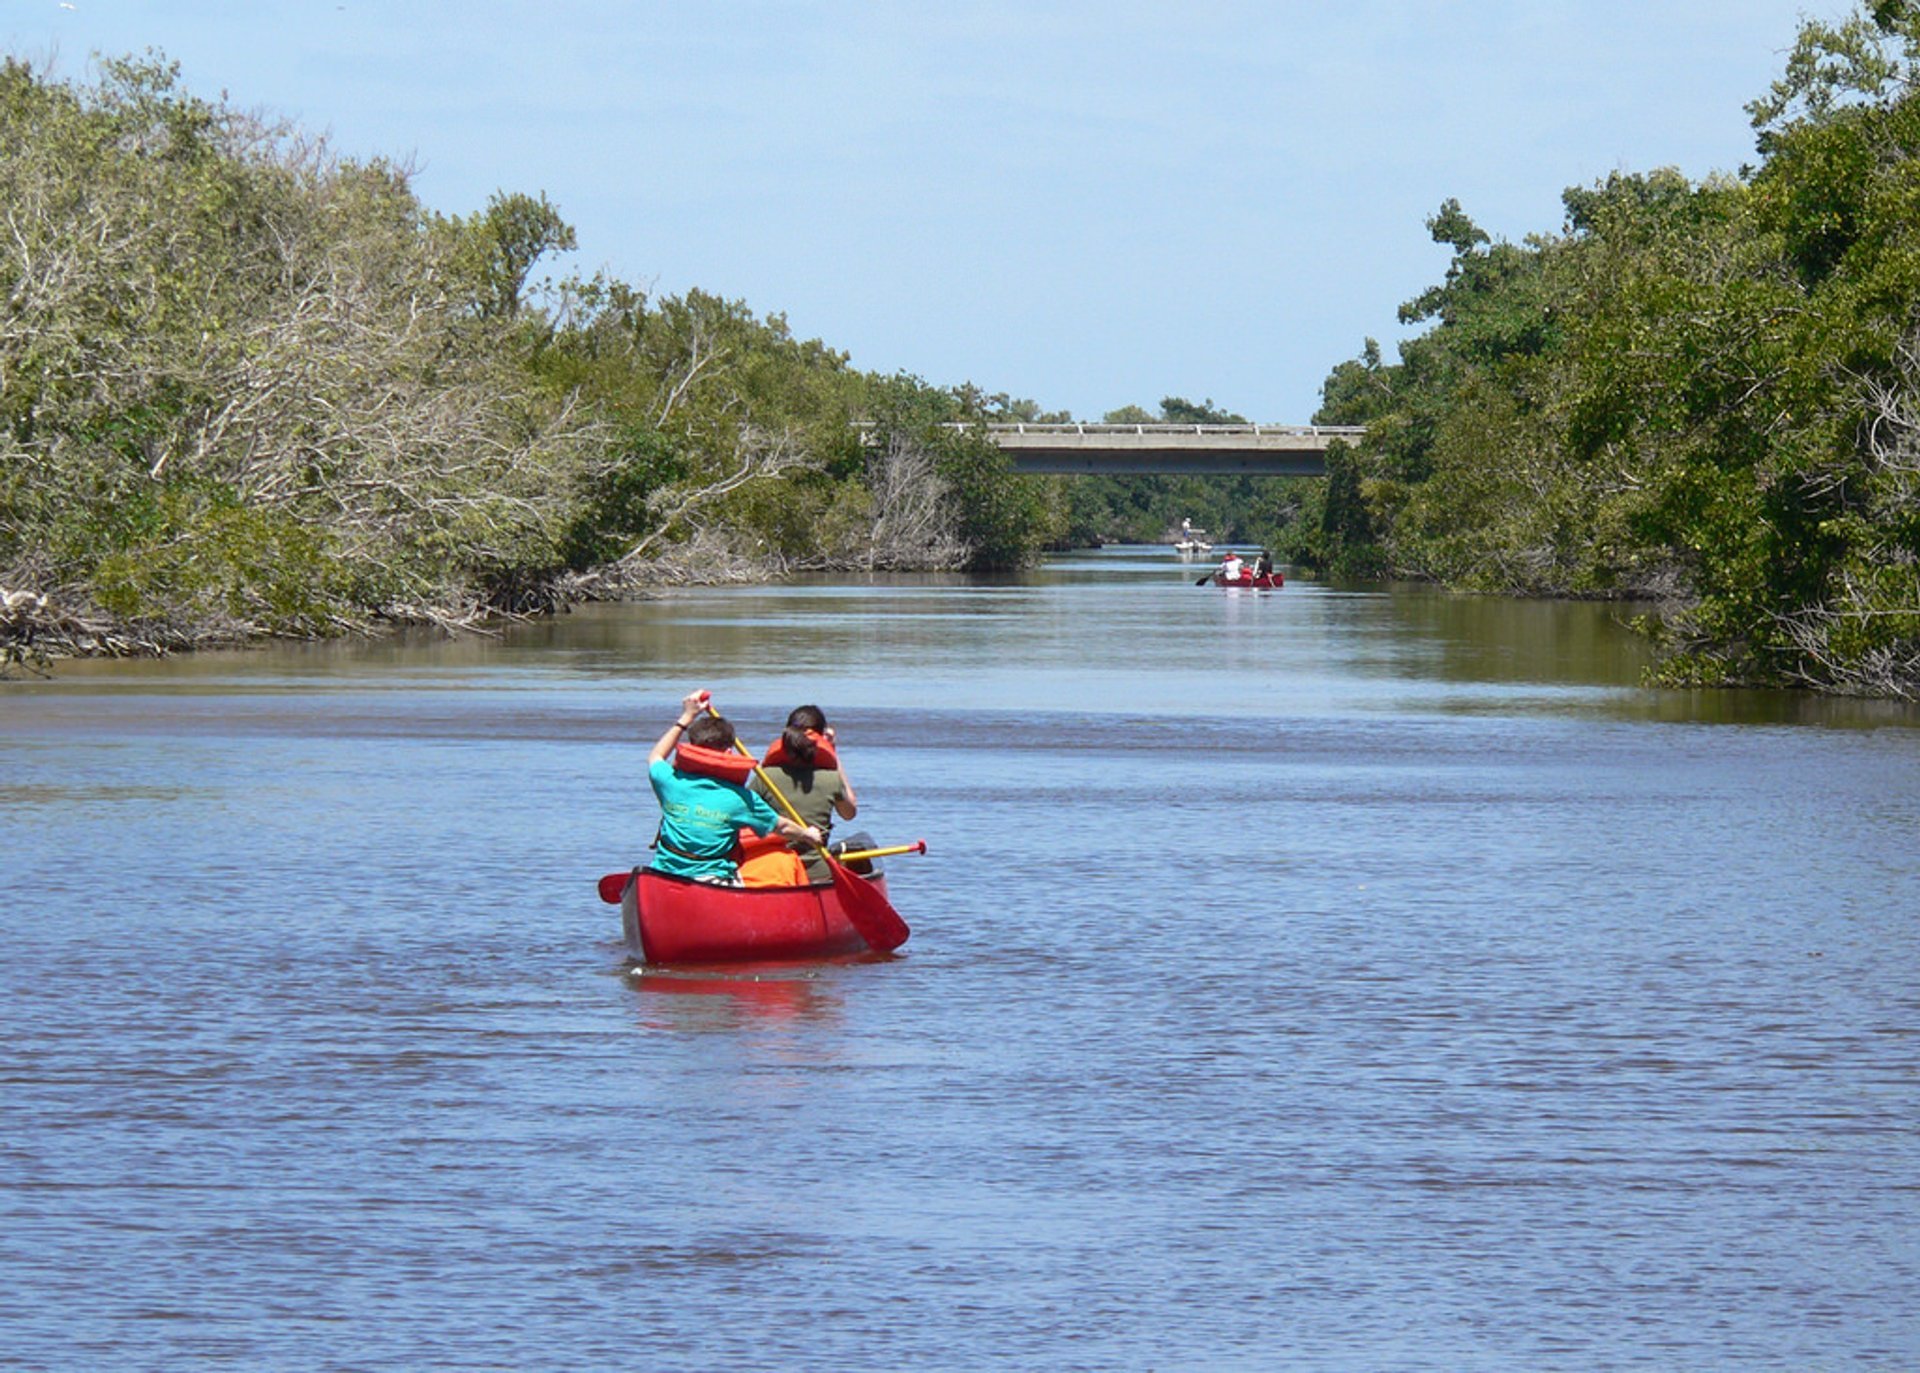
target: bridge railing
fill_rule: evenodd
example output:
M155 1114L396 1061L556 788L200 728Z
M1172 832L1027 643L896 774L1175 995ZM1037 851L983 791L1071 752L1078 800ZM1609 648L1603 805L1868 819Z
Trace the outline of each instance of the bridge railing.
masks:
M990 422L985 427L990 432L1040 436L1063 435L1083 435L1095 437L1110 435L1174 436L1179 435L1357 437L1365 433L1364 426L1333 426L1254 424L1103 423L1093 422L1031 423L1025 422ZM950 424L945 427L960 429L970 427L962 424Z
M1168 437L1207 436L1234 437L1358 438L1366 434L1365 426L1250 424L1209 424L1067 422L1052 423L988 422L983 427L987 433L1039 438L1077 436L1096 438L1111 436ZM947 422L938 427L958 432L974 429L973 423ZM854 424L864 438L876 428L870 421L856 420Z
M1362 426L1339 426L1141 422L1132 423L1009 421L984 425L952 422L942 426L954 433L978 433L1009 457L1015 471L1043 474L1109 473L1118 474L1164 473L1243 475L1319 476L1325 473L1325 455L1340 442L1358 442L1366 431ZM876 429L862 425L861 443L871 445Z

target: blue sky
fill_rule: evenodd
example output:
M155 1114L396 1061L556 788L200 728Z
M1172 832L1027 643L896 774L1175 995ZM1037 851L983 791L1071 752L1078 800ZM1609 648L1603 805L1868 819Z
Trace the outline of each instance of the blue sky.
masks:
M223 0L0 0L0 44L71 79L90 75L92 54L163 50L194 92L294 117L350 155L411 159L422 199L443 212L472 212L496 189L546 193L579 232L581 250L557 268L611 274L665 293L697 286L787 317L794 331L849 352L856 366L1025 396L1083 418L1178 393L1272 422L1306 420L1329 368L1373 337L1401 338L1395 307L1441 277L1447 254L1428 240L1423 221L1450 195L1496 237L1558 229L1560 190L1622 170L1675 166L1696 178L1753 158L1745 105L1776 76L1803 14L1832 20L1851 8L1834 0L1348 0L1192 0L1179 4L1028 0L923 2L593 0L273 4Z

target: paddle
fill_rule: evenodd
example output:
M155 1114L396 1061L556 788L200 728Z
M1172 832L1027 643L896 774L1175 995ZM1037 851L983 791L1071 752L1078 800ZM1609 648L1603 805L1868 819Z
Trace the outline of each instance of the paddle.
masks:
M911 853L927 853L927 845L925 839L909 844L850 851L841 851L835 855L842 864L881 857Z
M874 950L887 953L905 942L910 933L909 928L881 891L872 884L846 867L823 844L816 846L830 873L836 893L849 922ZM797 811L763 769L754 761L753 770L793 823L805 827ZM746 759L754 760L751 751L736 736L735 747ZM709 703L707 710L716 718L721 718Z
M1199 578L1195 582L1196 587L1205 585L1214 578L1215 573L1211 570Z
M903 854L928 852L925 839L908 844L842 852L836 855L840 862L847 863ZM633 874L629 871L608 873L598 880L597 888L600 899L605 903L616 905L620 903L626 884Z

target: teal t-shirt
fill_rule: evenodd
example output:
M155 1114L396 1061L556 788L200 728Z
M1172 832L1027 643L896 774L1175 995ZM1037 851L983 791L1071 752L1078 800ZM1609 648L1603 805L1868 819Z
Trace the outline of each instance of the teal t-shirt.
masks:
M766 802L740 785L682 772L665 759L650 764L649 779L662 810L661 839L649 867L667 874L694 878L735 876L738 866L730 854L739 829L744 826L763 836L776 828L777 815Z

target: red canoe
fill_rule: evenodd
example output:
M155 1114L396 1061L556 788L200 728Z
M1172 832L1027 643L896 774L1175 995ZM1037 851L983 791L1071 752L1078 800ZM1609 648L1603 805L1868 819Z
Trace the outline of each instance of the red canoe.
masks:
M1284 575L1277 571L1269 575L1254 575L1243 573L1239 580L1227 580L1217 573L1213 576L1213 584L1224 587L1278 588L1284 586Z
M742 888L716 887L642 868L635 879L624 882L616 899L621 906L623 933L630 955L648 965L818 959L867 951L870 946L849 921L835 886ZM877 873L865 879L884 897L885 877Z

